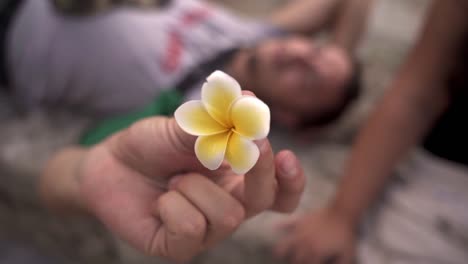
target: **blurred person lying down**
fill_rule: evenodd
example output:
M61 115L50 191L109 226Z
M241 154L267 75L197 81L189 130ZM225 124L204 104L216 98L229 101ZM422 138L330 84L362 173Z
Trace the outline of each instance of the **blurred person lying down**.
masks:
M304 124L321 125L333 120L344 110L356 93L353 84L355 80L354 50L362 30L370 1L333 1L325 0L292 2L262 21L243 18L211 4L190 0L175 0L141 6L135 1L119 1L121 5L108 6L112 1L78 1L12 0L2 2L0 10L0 35L2 52L0 58L2 82L19 106L29 111L42 106L68 108L103 117L118 116L136 111L136 115L125 116L130 123L146 115L170 114L181 101L196 98L201 84L209 73L217 69L224 70L270 105L276 122L290 128L297 128ZM42 173L39 186L41 197L47 206L60 211L75 211L96 216L115 234L144 253L179 260L187 260L226 238L245 220L268 209L284 212L295 210L304 186L304 176L297 158L290 152L273 153L267 139L259 143L260 157L256 167L244 175L234 175L229 171L208 172L199 166L190 150L194 139L183 133L171 118L152 117L121 131L104 141L98 141L126 126L118 126L86 142L95 146L88 148L73 146L63 149L50 159ZM331 31L330 43L321 44L305 36L323 30ZM159 178L165 185L153 185ZM151 111L140 114L141 109Z
M123 1L131 4L112 5L112 1L69 1L23 0L14 2L8 13L10 20L4 27L4 50L2 78L18 105L27 110L43 106L66 107L102 117L113 116L134 111L151 104L165 104L177 97L173 106L165 107L165 114L171 114L179 102L198 97L202 82L214 70L221 69L239 81L243 89L250 90L271 106L273 121L290 129L324 125L336 120L358 94L358 71L355 61L355 50L364 29L366 15L371 1L341 0L300 0L288 2L265 19L253 19L234 14L216 5L194 0L148 1ZM328 42L320 41L308 35L329 32Z

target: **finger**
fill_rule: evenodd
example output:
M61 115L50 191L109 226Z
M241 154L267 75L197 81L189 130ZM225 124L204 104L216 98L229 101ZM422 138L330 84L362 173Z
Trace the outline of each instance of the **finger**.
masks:
M242 95L257 96L251 91L247 90L243 90L242 93Z
M196 138L181 132L173 119L161 117L143 119L112 137L107 143L113 155L126 165L131 168L148 175L166 174L169 172L165 171L159 173L157 169L168 167L161 165L166 165L171 157L179 156L178 160L186 157L193 156L194 151L193 146Z
M158 117L144 119L136 123L129 128L117 134L106 142L106 146L110 149L112 154L120 161L128 167L151 178L161 180L161 184L166 185L166 181L170 176L188 171L196 171L205 175L214 176L213 172L205 168L197 159L194 152L195 137L184 132L177 124L174 118Z
M305 187L305 176L299 161L291 151L282 151L275 156L276 176L278 183L278 189L275 201L272 209L281 212L293 212L297 207Z
M207 225L206 221L202 213L182 195L175 191L169 191L161 196L158 200L156 206L157 215L161 220L163 225L154 238L149 250L153 255L164 256L177 261L186 261L193 257L202 249L203 241L205 237Z
M275 199L278 184L275 175L275 169L273 152L268 140L265 139L258 142L260 152L260 156L258 161L254 167L249 172L245 174L244 187L244 195L243 200L247 210L247 216L251 216L271 207Z
M245 217L245 211L241 203L220 187L205 177L198 174L188 174L183 176L182 176L175 182L171 182L170 188L173 188L178 191L183 195L202 212L208 221L208 225L209 227L205 239L205 245L210 246L231 234L242 222Z

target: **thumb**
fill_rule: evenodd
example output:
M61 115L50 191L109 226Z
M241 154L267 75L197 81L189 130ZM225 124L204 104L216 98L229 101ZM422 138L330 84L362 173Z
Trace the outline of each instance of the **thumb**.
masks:
M191 168L197 164L194 153L194 145L196 138L182 131L173 118L161 117L153 117L137 122L130 127L120 132L104 143L110 150L114 157L128 167L141 173L147 176L158 176L167 177Z

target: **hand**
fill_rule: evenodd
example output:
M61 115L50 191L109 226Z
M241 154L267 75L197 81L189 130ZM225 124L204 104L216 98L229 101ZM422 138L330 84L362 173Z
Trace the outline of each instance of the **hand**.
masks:
M284 151L274 156L268 140L257 141L261 154L258 162L252 170L245 175L235 175L225 166L216 171L210 171L204 168L196 158L193 151L195 138L183 132L173 119L158 117L139 122L128 129L114 136L107 141L91 149L83 159L78 176L79 190L80 196L88 210L99 218L110 230L136 248L150 255L161 256L178 261L185 261L230 235L246 219L267 209L273 209L284 212L292 211L296 207L304 186L304 175L297 159L290 151Z
M276 255L283 258L288 258L292 264L349 264L354 263L355 245L355 240L354 227L332 209L326 208L316 212L305 215L282 224L281 228L285 231L286 234L276 246L275 251Z

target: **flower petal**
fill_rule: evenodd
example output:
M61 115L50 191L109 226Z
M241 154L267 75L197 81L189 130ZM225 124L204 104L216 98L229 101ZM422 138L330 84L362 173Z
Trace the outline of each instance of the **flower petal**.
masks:
M232 133L228 143L226 154L226 159L230 164L233 171L237 174L244 174L250 170L254 166L258 160L260 153L258 148L256 144L252 141L236 133Z
M228 115L231 104L239 97L241 96L241 88L238 82L233 78L225 73L221 71L214 71L207 79L202 88L201 96L203 104L209 113L214 119L228 127L232 125L229 119L229 115Z
M247 138L256 140L264 138L268 135L270 128L270 111L268 106L258 98L251 96L243 96L234 102L231 108L231 119L233 123L235 131Z
M210 116L204 107L201 101L188 101L179 107L175 112L174 116L178 124L186 133L197 136L213 135L229 130L219 123Z
M209 136L202 136L197 139L195 145L195 153L197 157L203 165L207 168L211 170L215 170L220 167L224 159L225 154L228 141L232 132L228 131L223 133L218 134Z

